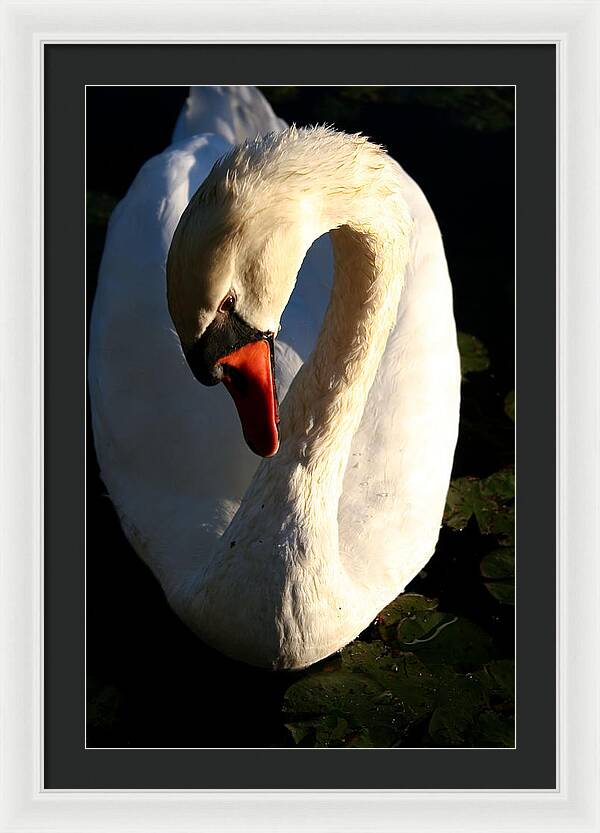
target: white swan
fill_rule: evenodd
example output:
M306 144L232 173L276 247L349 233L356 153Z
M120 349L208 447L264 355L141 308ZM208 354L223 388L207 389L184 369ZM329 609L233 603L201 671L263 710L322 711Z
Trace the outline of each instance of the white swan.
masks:
M457 435L460 377L450 283L441 238L433 213L419 188L382 149L359 136L344 135L328 128L284 129L258 91L242 88L194 88L170 149L146 163L111 219L91 322L89 371L94 436L102 475L131 544L153 570L176 612L203 640L230 656L261 667L296 668L312 664L352 640L415 576L431 556L437 540ZM234 405L223 385L204 387L192 375L209 382L222 377L235 398L246 437L260 453L276 455L261 461L244 445ZM327 236L303 259L312 242L329 231L336 265L331 293ZM281 320L282 327L275 341L275 374L281 402L278 427L270 355ZM208 112L217 133L197 135ZM257 132L270 134L232 149L231 144Z

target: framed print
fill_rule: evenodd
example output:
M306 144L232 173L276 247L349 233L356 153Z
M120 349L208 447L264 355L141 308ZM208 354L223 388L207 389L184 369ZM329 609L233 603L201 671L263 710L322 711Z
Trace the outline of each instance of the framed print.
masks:
M197 760L210 760L214 752L235 748L243 757L269 750L264 772L255 766L256 785L273 786L269 765L294 753L339 752L346 748L428 750L428 768L435 749L471 749L473 773L482 771L477 756L513 749L514 757L506 756L506 774L517 780L517 757L526 762L527 776L554 783L553 744L554 704L545 693L546 715L538 705L532 717L517 708L519 738L514 742L512 671L514 662L514 610L508 595L513 588L510 574L489 575L488 562L512 565L514 530L512 517L514 435L512 418L497 403L504 403L513 387L514 190L514 86L438 87L194 86L186 103L187 87L86 86L87 304L90 306L88 382L91 419L88 422L85 560L86 640L86 753L101 750L112 759L107 776L117 779L119 748L142 753L153 748L159 760L169 750L188 750ZM278 583L268 589L277 561L245 581L234 601L235 575L243 564L243 528L229 539L228 579L209 580L211 597L221 586L229 598L210 615L221 623L215 632L196 607L188 620L177 592L168 589L189 570L184 552L174 572L155 549L166 530L172 530L182 493L192 487L194 511L184 511L174 536L189 535L189 525L208 536L214 515L222 510L221 500L215 506L207 482L228 490L240 478L242 466L254 467L257 455L248 456L229 400L215 400L216 391L203 391L196 382L204 377L192 357L187 362L196 378L183 365L186 376L168 398L161 393L158 400L156 382L144 384L146 378L158 378L161 392L182 366L180 348L166 351L173 356L175 368L164 368L160 352L145 366L149 338L159 346L161 332L173 333L165 305L165 252L150 253L166 232L153 224L160 211L152 209L145 221L146 195L139 205L135 194L158 188L162 202L162 178L153 178L152 167L195 145L185 134L175 139L172 149L145 168L111 219L97 284L98 264L105 229L96 215L114 193L124 192L129 182L118 182L119 170L141 165L121 148L122 133L134 149L150 141L156 126L164 134L164 125L155 125L160 100L173 111L185 106L184 122L196 112L219 113L211 132L197 125L189 129L215 138L201 145L212 159L237 123L257 119L262 111L270 123L280 115L298 122L288 141L317 143L335 141L337 135L322 129L304 133L310 123L336 112L336 127L349 135L361 126L393 156L408 155L411 139L407 126L396 139L399 112L416 127L413 144L425 148L422 156L413 150L412 161L404 163L421 178L443 229L450 273L461 271L461 279L453 283L454 313L462 352L462 419L453 467L452 483L441 540L424 571L414 567L403 578L409 592L397 600L390 577L386 574L386 592L392 598L382 612L371 608L364 588L353 597L364 623L355 628L360 636L314 655L312 641L305 646L294 637L296 654L277 648L272 654L268 628L243 641L239 632L252 631L252 623L269 618L266 596L279 600ZM438 446L431 442L434 461L425 462L422 439L401 427L414 421L428 426L427 437L447 432L454 425L459 368L447 365L451 348L456 352L454 324L411 358L389 358L400 373L413 363L423 369L398 389L399 401L388 405L394 428L381 416L368 416L369 401L385 378L373 383L361 421L367 437L376 432L383 456L376 461L368 439L363 447L356 437L349 453L339 511L339 540L349 536L349 546L369 563L369 583L375 586L384 544L374 545L376 530L384 522L386 539L392 539L389 558L398 558L410 527L410 512L397 528L394 519L402 500L418 502L418 491L402 498L403 485L426 467L431 473L418 511L420 525L433 495L440 461L446 478L441 487L446 498L449 459L455 445L454 426L449 450L445 440ZM339 67L368 61L377 73L384 72L384 64L443 60L449 76L450 63L459 56L468 61L468 48L380 46L375 54L361 47L287 46L285 57L297 66L316 66L321 59L320 77L327 78L326 64L334 56ZM311 318L318 303L316 287L325 286L329 262L320 271L319 250L309 250L282 318L274 347L301 353L308 348L301 341L312 326L316 331L326 325ZM529 60L538 73L535 75L536 121L542 136L553 126L555 57L553 48L531 47L504 50L527 114L527 73L517 70ZM181 59L184 73L193 65L197 74L204 59L212 65L235 56L258 69L261 61L281 63L285 56L271 47L181 47L155 53L152 47L135 49L139 70L161 57L173 67ZM63 111L60 77L75 77L74 53L66 45L47 49L48 138L56 130L50 113ZM76 732L76 708L65 696L51 696L54 689L64 691L63 673L46 675L50 703L64 704L56 712L46 710L46 723L61 726L61 736ZM315 612L315 601L304 602L301 613L305 630L326 634L325 620L344 621L345 591L341 587L334 594L335 608ZM376 525L368 536L341 516L345 493L351 494L360 471L358 505L366 506L365 526L371 517ZM267 181L272 201L286 205L294 190L292 172L285 175L285 195L271 196L281 173L263 174L253 187L252 208L247 211L263 217L257 207ZM299 497L285 500L283 483L275 489L275 504L270 511L292 518L324 474L311 474ZM47 783L58 786L67 775L60 760L67 745L45 747ZM119 46L97 47L91 55L100 73L108 66L116 73L119 60L128 60L127 51ZM141 295L115 307L114 273L121 288L136 280L136 258L141 258ZM450 297L438 310L430 309L431 295L443 297L445 283L424 293L428 314L439 317L442 333L448 316L452 316ZM243 311L244 284L233 281L238 329L256 319L257 312ZM550 335L555 317L552 300L544 309L534 293L539 332L547 327ZM120 461L141 449L139 462L131 461L134 490L119 486L124 467ZM404 289L407 316L414 316L423 292L416 276L414 290ZM293 439L285 439L288 397L282 402L281 445L273 464L263 470L278 471L274 467ZM239 416L250 447L258 443L257 428L242 404ZM545 622L551 617L554 592L550 581L536 612ZM548 145L546 158L538 152L535 162L546 172L546 185L553 183L553 146ZM470 121L456 129L447 110L464 106L467 121L475 117L480 121L470 130ZM148 482L160 483L167 493L143 500L141 509L135 507ZM434 232L422 218L419 246L432 248L435 261ZM165 597L131 550L123 532L163 585ZM164 318L151 325L141 314L149 302L162 310ZM187 440L179 399L187 389L195 404L185 404L183 411L192 417ZM366 773L357 771L348 780L340 767L335 783L357 786ZM216 653L192 638L172 613L177 612ZM275 353L275 385L285 380L286 363ZM401 418L403 398L415 397L418 412ZM481 490L483 507L470 520L473 489ZM517 307L527 310L527 289L534 281L520 283ZM425 368L441 363L441 370L429 371L438 397L427 391ZM420 447L413 464L395 471L397 462L410 458L411 443ZM543 652L535 671L539 686L554 667L543 668ZM327 787L326 773L317 774L317 761L305 775ZM294 615L279 614L282 630L294 632ZM338 448L341 424L332 420L332 448ZM554 444L552 421L548 421L543 447ZM536 480L537 490L554 479L552 469ZM48 207L48 231L63 211ZM316 580L299 577L293 581L299 592ZM60 567L47 546L47 572ZM314 524L321 525L327 509L313 509ZM526 753L528 747L541 755L542 764L533 764ZM544 202L553 226L552 188ZM535 399L541 404L549 394L540 382ZM328 594L329 580L317 586L317 599ZM266 550L279 552L286 544L277 538ZM532 684L524 686L521 705L533 694ZM462 173L471 165L479 171L477 180ZM391 335L383 357L403 335ZM528 478L520 477L519 490L524 501ZM193 448L199 449L192 471L187 466ZM75 768L77 778L85 778L85 769L78 760ZM447 282L445 264L432 273ZM45 333L61 338L49 319ZM195 486L183 486L178 480L200 478ZM552 524L544 552L552 553ZM184 446L188 447L177 466L172 461ZM474 56L480 67L484 53L475 47ZM54 606L65 620L65 601ZM262 511L267 497L259 497L254 503ZM368 175L361 179L361 192L369 188ZM247 786L246 775L229 785ZM555 254L546 246L549 270ZM198 415L211 416L202 430ZM61 639L60 655L67 656L66 641ZM156 300L150 302L150 286L156 286ZM223 492L230 504L237 491ZM59 668L60 660L49 661L48 669ZM418 218L422 202L410 207ZM215 323L226 327L225 311ZM117 515L107 499L107 490L117 507ZM57 288L53 302L63 308ZM216 406L221 434L213 422ZM46 643L47 658L54 652L50 641ZM320 397L315 393L305 395L311 403ZM384 764L376 777L386 780ZM488 272L488 282L481 283L481 272ZM492 359L483 343L491 341ZM172 441L169 425L178 425ZM534 160L522 167L532 173ZM199 715L211 714L209 726ZM163 503L167 514L157 521ZM532 241L535 230L521 236ZM294 335L299 318L302 335ZM145 400L134 405L138 391ZM328 423L314 414L310 421ZM74 562L69 570L71 578L77 572ZM130 434L126 423L134 412ZM194 164L202 170L202 154ZM347 317L347 301L339 316ZM526 394L519 410L527 410ZM373 478L373 489L362 484ZM452 151L435 151L443 144ZM306 200L304 179L299 185ZM396 386L386 388L388 399ZM236 271L245 273L246 267L238 265ZM502 65L488 71L501 73ZM551 466L552 453L544 454Z
M366 9L348 3L334 37L328 9L317 22L310 8L231 4L198 10L130 5L108 12L83 3L72 16L60 5L6 7L3 162L8 198L3 208L3 359L2 442L3 552L3 829L193 829L200 818L207 829L389 830L434 827L441 812L449 828L600 830L593 776L598 764L598 659L594 644L598 583L597 319L598 125L598 3L491 5L489 14L458 4L375 4L369 36L358 33ZM369 531L362 544L372 561L348 610L365 609L346 625L341 583L328 609L329 584L314 579L318 602L310 608L296 595L288 622L283 601L276 623L284 637L276 652L262 623L274 588L272 567L258 574L239 551L247 525L226 540L227 580L211 577L209 608L180 599L181 573L200 599L203 587L184 564L170 574L152 538L175 513L162 491L178 487L158 466L189 461L181 415L177 417L179 443L171 442L165 384L150 319L151 295L127 296L135 275L157 274L158 302L194 403L204 371L197 362L203 334L179 315L186 279L177 266L189 198L224 152L262 130L252 122L261 107L287 140L258 140L214 169L215 184L235 181L236 213L249 192L242 179L258 165L247 216L268 217L271 203L296 205L291 167L279 198L268 198L260 182L273 189L287 161L306 144L306 171L326 152L335 155L327 213L353 183L353 167L343 176L343 137L362 132L389 151L425 191L442 233L451 275L462 368L462 407L458 446L436 554L416 565L382 604L375 604L378 558L389 543ZM310 243L330 228L352 228L353 218L320 227L314 207L299 227L312 231L295 256L289 232L276 250L271 225L234 244L236 264L209 317L239 333L219 359L233 403L208 386L202 402L221 402L239 440L266 458L288 441L284 396L279 430L263 432L287 367L311 328L308 305L287 319L274 299L268 309L252 286L266 257L301 262ZM105 223L145 160L147 178L166 160L170 177L201 131L205 136L188 172L180 210L160 173L149 184L157 210L128 196ZM385 451L385 421L376 416L382 479L372 449L354 463L377 488L362 526L395 489L392 456ZM223 483L238 440L229 429L215 438L214 418L205 429L206 473ZM291 622L303 620L307 632L325 634L332 615L343 633L319 651L304 647ZM154 373L163 398L136 405L134 390ZM210 257L210 298L229 245L224 236ZM117 484L140 446L132 502ZM270 515L290 515L278 486ZM246 348L272 356L259 374ZM213 522L194 509L186 515L198 531ZM117 274L123 305L111 313L111 290ZM375 145L359 145L373 162L387 158ZM250 254L263 232L271 242L257 259ZM430 360L444 326L422 347ZM426 315L429 322L441 310L438 290ZM120 414L134 413L134 431L126 434ZM213 119L210 127L194 127L195 112ZM339 271L344 258L341 238L333 237ZM354 511L352 539L360 539L358 503ZM411 291L403 285L401 299L409 316ZM215 90L224 109L211 116ZM512 465L516 427L516 499ZM445 384L453 372L445 349ZM374 303L376 278L363 304Z

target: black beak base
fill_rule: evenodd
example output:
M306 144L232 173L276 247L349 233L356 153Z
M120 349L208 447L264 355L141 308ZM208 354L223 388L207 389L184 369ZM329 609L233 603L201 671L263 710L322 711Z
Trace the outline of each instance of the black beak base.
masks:
M219 313L202 335L185 353L186 359L191 370L196 379L205 386L214 386L223 380L223 368L218 361L252 342L267 338L272 338L272 334L264 333L250 326L238 315L234 312Z

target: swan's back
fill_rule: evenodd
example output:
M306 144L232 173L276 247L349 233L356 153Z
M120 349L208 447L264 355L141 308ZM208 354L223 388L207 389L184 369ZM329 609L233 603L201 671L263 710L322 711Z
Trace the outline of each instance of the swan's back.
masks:
M284 130L287 126L284 121L275 116L271 107L262 94L254 87L203 86L190 88L190 93L177 121L173 135L173 143L200 134L212 134L232 145L240 144L245 140Z

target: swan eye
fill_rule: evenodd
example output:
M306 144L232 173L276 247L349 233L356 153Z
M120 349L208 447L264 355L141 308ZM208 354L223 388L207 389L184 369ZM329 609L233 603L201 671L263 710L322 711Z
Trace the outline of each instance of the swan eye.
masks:
M218 307L218 311L222 313L229 313L234 309L235 305L235 298L233 294L229 293L222 301Z

